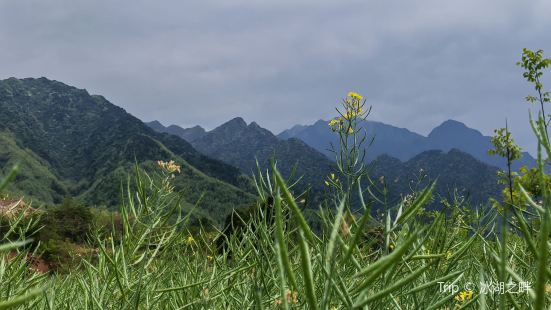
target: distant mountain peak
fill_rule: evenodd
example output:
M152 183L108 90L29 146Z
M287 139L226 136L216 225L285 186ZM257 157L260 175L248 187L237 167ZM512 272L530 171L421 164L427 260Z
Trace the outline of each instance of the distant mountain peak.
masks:
M252 122L247 126L250 128L263 128L257 124L257 123L253 121L254 122Z
M148 124L150 126L163 126L164 128L164 125L160 122L158 120L154 120L145 124Z
M184 130L194 130L205 131L204 128L198 125L195 125L195 126L188 128L184 128ZM174 124L167 126L168 129L183 129L182 127ZM153 123L152 121L151 123Z
M198 125L190 128L185 129L177 125L171 125L166 127L156 120L151 122L146 123L147 126L158 132L171 134L179 137L187 141L187 142L191 142L205 135L206 133L205 129Z
M439 126L457 126L467 128L467 126L463 123L459 121L451 119L449 119L445 121Z
M488 155L487 151L492 147L491 138L483 135L480 131L470 128L465 124L456 120L450 119L443 122L432 130L428 136L424 136L406 129L370 120L360 123L368 132L368 139L376 137L367 152L367 162L376 159L379 155L388 154L404 162L412 158L419 153L430 150L440 150L447 152L455 148L470 155L487 164L503 168L503 164L500 158ZM338 136L331 132L325 120L319 120L311 125L297 125L278 134L279 139L299 138L309 145L332 159L332 154L328 150L330 145L339 145ZM524 165L531 167L535 165L535 159L526 152L522 159L514 163L515 170Z
M482 133L475 129L470 128L463 123L458 121L449 119L445 121L441 124L433 129L430 133L428 137L433 137L439 135L446 135L461 134L468 133L472 135L483 136Z
M247 127L247 123L245 121L242 117L236 117L234 118L219 126L219 127L230 126L235 126L244 128Z

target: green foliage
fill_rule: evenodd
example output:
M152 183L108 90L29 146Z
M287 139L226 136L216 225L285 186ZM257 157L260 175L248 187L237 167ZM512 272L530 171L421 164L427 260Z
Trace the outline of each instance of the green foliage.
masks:
M547 103L551 101L549 92L543 92L543 85L541 81L543 74L543 70L551 65L551 59L543 57L543 50L532 51L524 47L521 61L516 64L520 66L526 71L523 74L523 76L526 80L534 85L534 89L538 92L539 98L531 96L527 96L526 99L528 102L533 103L540 101L543 103Z
M524 47L521 60L517 64L525 70L523 76L527 81L533 85L538 97L530 95L526 96L526 101L530 103L540 103L540 111L544 126L546 135L548 135L548 126L551 119L548 120L548 116L545 111L545 103L549 103L551 100L549 92L545 91L542 80L544 69L548 68L551 64L551 59L543 57L543 50L538 50L535 52Z
M83 204L71 198L66 198L60 206L47 209L41 217L40 221L43 227L38 233L37 240L46 241L50 239L67 240L76 243L84 243L91 233L93 224L93 215L89 207L84 206Z
M176 137L154 132L140 121L100 96L91 96L84 90L46 79L9 79L0 81L0 167L8 167L16 162L21 162L22 171L10 186L13 194L35 200L37 204L59 204L65 196L77 197L88 205L116 208L121 200L121 185L125 183L128 174L136 162L150 170L156 160L175 160L183 168L175 183L178 189L185 191L188 205L194 205L202 196L201 207L215 216L214 221L218 223L236 206L244 206L254 200L252 181L241 173L238 169L200 154L188 143ZM6 171L0 171L0 175L5 175Z
M472 206L485 205L490 197L497 197L501 200L501 186L496 183L497 179L496 173L497 168L486 165L466 153L454 149L446 153L438 150L424 152L406 162L401 162L396 159L386 156L382 157L367 166L371 179L369 183L373 194L377 199L370 196L368 199L374 199L374 209L384 209L385 205L390 206L399 202L413 192L421 190L433 181L438 180L433 193L435 198L426 205L426 209L437 210L442 208L441 199L453 199L456 194L464 197Z
M34 198L37 203L56 204L60 203L65 195L67 195L67 187L55 175L49 165L32 151L19 146L13 134L0 131L0 175L6 175L11 167L18 163L21 169L13 183L10 184L9 191L11 195L14 199L23 196L28 196Z
M495 134L496 135L492 137L491 141L494 146L494 149L491 149L487 152L491 155L498 155L505 158L506 160L511 162L515 160L520 159L522 155L522 151L520 147L516 145L512 137L512 133L506 129L508 128L500 128L494 130Z
M511 201L510 196L509 189L507 188L503 190L503 195L504 203L510 204L514 201L517 207L524 209L531 208L528 199L538 202L543 199L543 190L541 186L540 173L539 169L535 167L529 169L526 167L521 167L518 173L514 173L513 188L513 201ZM551 187L551 178L548 174L544 174L543 179L546 187ZM522 192L524 189L525 193Z

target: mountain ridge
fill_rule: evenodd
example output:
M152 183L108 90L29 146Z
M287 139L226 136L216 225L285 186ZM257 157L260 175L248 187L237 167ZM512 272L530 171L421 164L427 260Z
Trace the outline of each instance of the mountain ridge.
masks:
M197 140L192 143L199 151L236 166L246 173L254 173L256 169L256 157L261 154L259 162L262 168L267 167L265 163L271 155L275 154L278 164L278 168L283 169L279 164L298 161L303 164L297 174L306 173L305 182L315 182L318 193L323 193L325 189L323 182L329 173L336 171L334 162L329 160L325 155L298 138L280 139L254 122L247 124L242 118L238 117L226 122L207 133L203 140ZM464 191L472 194L474 203L485 203L490 194L499 196L499 188L496 177L497 168L482 162L471 155L455 148L447 151L437 150L427 150L419 153L404 161L385 153L378 156L369 164L370 174L373 178L384 175L393 179L398 178L398 182L392 186L397 188L391 198L397 201L402 195L410 192L410 181L417 177L416 173L421 169L430 172L432 178L440 177L440 172L445 170L445 174L437 184L437 194L444 195L448 187L457 186ZM290 152L294 148L305 148L310 157L314 157L316 161L321 161L325 164L320 167L300 160L300 156ZM479 188L472 180L479 180L484 185ZM289 164L283 168L285 174L290 172ZM397 130L409 132L406 128ZM324 121L324 129L329 129ZM303 150L297 153L305 154Z
M90 205L115 206L118 202L120 187L136 162L151 172L157 160L175 160L183 168L181 174L175 178L176 186L187 194L186 201L192 206L202 193L207 191L209 201L203 202L203 207L215 214L229 213L235 207L254 201L252 182L237 168L202 154L186 141L169 134L158 133L121 108L112 104L102 96L91 95L85 90L44 78L19 79L11 78L0 81L0 131L22 149L29 149L48 165L41 165L62 182L68 195L79 197ZM22 193L31 192L38 182L28 179L15 179L15 185ZM5 155L5 162L12 161L22 153L13 147L9 154ZM58 200L48 198L44 203L51 204Z
M439 150L448 151L454 148L461 150L490 165L505 168L506 163L499 157L489 155L487 152L492 146L490 137L484 135L478 130L468 127L464 123L451 119L445 121L431 130L427 137L409 130L380 122L372 121L366 121L362 124L368 133L368 140L374 137L374 141L368 151L368 161L372 161L379 156L386 153L399 159L403 162L424 151L431 150ZM311 125L299 125L283 131L277 136L282 139L287 139L291 137L299 138L319 151L329 156L332 154L326 149L331 143L336 144L337 138L329 129L326 121L319 120ZM525 165L530 167L535 165L535 160L528 152L523 152L523 158L514 163L513 168L516 170Z

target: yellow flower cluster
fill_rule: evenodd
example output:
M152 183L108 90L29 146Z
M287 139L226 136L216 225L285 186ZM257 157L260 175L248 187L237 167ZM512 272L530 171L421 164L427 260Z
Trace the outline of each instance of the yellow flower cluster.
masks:
M351 107L347 107L347 109L344 118L348 120L349 120L362 115L364 112L363 108L358 106L357 107L349 106Z
M342 130L344 124L344 120L342 117L338 117L329 121L329 124L328 124L332 131L338 131Z
M364 113L361 102L363 98L362 96L357 93L353 92L349 92L348 94L348 98L345 99L345 104L346 112L344 116L344 117L349 120L360 116Z
M359 94L355 92L349 92L347 96L358 101L361 101L363 98L364 97Z
M362 106L363 97L357 93L353 92L349 92L346 99L344 101L344 106L345 110L340 117L335 118L329 121L329 127L334 131L344 132L346 134L350 135L354 133L354 130L352 124L354 119L363 117L366 113Z
M194 236L189 235L186 241L186 242L188 245L192 245L195 241L196 240L192 237Z
M181 168L178 164L177 166L173 160L168 161L170 162L165 162L160 160L156 162L160 168L167 171L167 172L172 173L178 172L179 173L181 172Z
M468 291L463 291L461 292L454 298L458 301L464 302L463 301L472 299L474 292L470 290Z

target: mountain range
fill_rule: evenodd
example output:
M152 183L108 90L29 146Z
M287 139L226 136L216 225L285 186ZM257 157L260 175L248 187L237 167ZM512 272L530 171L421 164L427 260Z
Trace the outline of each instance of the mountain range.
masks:
M335 170L335 163L319 152L302 141L294 138L283 140L278 138L268 130L261 127L255 122L248 124L241 118L237 117L208 132L198 126L186 130L174 125L165 127L159 122L146 123L152 128L161 132L174 134L189 141L196 149L206 155L237 167L247 174L252 175L257 173L259 167L263 172L270 167L272 158L276 159L278 168L283 175L289 177L295 170L295 175L302 177L301 181L297 186L298 191L310 190L318 203L325 189L324 180L330 172Z
M235 118L208 132L199 126L186 129L174 125L166 127L157 121L146 124L99 95L91 95L85 90L44 78L10 79L0 80L0 177L17 162L22 166L9 191L14 195L24 196L35 203L49 205L58 204L67 196L76 197L90 206L114 207L120 203L121 185L125 184L136 163L151 173L157 160L173 160L182 167L182 172L175 177L174 184L184 195L186 209L203 197L195 215L220 223L232 209L249 205L256 199L251 175L257 172L257 163L262 171L268 169L274 157L283 176L289 177L294 172L302 178L297 187L301 190L310 189L312 197L310 208L317 209L327 191L324 182L329 173L336 171L335 162L327 156L323 139L330 139L331 132L325 122L318 122L311 126L296 126L278 136L254 122L248 124L241 118ZM443 130L458 128L473 135L466 138L460 135L454 139L482 149L482 143L474 144L473 139L487 139L479 133L449 121L426 137L398 128L380 123L369 123L378 133L371 149L370 174L374 177L384 176L393 193L390 199L394 201L411 191L412 181L419 180L420 185L438 177L437 194L446 197L455 188L476 203L483 203L491 196L499 196L495 167L480 160L481 154L468 147L454 147L447 139L458 132ZM439 141L442 151L426 150L426 140ZM427 176L418 180L420 173Z
M297 164L297 174L303 176L301 185L310 187L316 197L320 198L325 192L324 182L330 173L336 171L336 163L328 158L329 152L319 152L323 144L318 140L313 144L294 137L277 136L253 122L248 124L240 117L231 120L210 131L197 126L187 129L173 125L166 127L157 121L146 123L152 128L160 132L171 133L189 141L196 149L207 155L237 167L247 174L256 172L256 160L262 169L266 169L273 155L278 159L278 166L284 173L289 174L293 166ZM424 138L406 130L382 124L376 122L376 126L388 126L391 130L385 132L387 138L412 146L408 148L389 144L384 147L378 147L379 155L369 163L368 168L372 177L384 176L388 180L393 180L388 186L392 189L389 199L395 202L404 194L411 192L412 182L420 177L420 172L427 176L420 180L419 186L426 185L428 181L438 178L436 193L448 199L456 188L475 203L485 203L490 196L500 198L496 175L498 168L484 163L468 153L456 148L445 150L424 150L419 147ZM325 122L323 127L314 128L320 135L324 135L323 131L333 134ZM387 154L398 154L401 159ZM411 142L407 137L414 137Z
M491 137L485 136L477 130L468 127L463 123L453 120L447 120L432 130L428 136L424 136L406 129L374 121L364 121L360 124L367 132L368 141L374 139L367 152L367 160L371 161L382 155L388 155L403 161L407 161L422 152L430 150L439 150L447 152L453 149L458 149L489 165L505 169L507 164L502 157L488 155L488 150L492 148ZM297 125L282 132L277 136L281 139L298 138L332 159L332 154L329 147L331 144L338 145L338 136L328 130L328 121L320 120L311 125ZM534 167L536 161L529 153L524 152L522 158L514 163L513 167L516 171L522 166Z
M436 196L433 202L429 204L430 208L435 209L441 206L441 199L453 200L457 195L476 205L487 202L490 196L501 201L501 187L498 183L497 172L498 168L484 163L470 155L457 149L452 149L447 152L436 150L425 151L404 162L387 155L381 155L369 165L369 173L373 180L383 180L389 194L387 198L390 203L395 203L400 199L414 190L420 190L429 185L432 181L436 180L434 192ZM379 199L384 198L381 192L382 186L378 186L379 190Z
M173 160L182 167L182 171L174 180L175 187L183 192L188 206L193 205L204 192L204 198L201 203L201 211L219 221L234 208L254 202L254 188L250 179L237 168L202 154L186 141L173 135L156 132L121 108L114 105L101 96L91 95L86 91L44 78L34 79L21 79L12 78L0 81L0 167L2 175L16 162L20 162L21 170L10 190L33 199L34 203L59 204L65 196L77 197L90 205L113 207L120 203L120 189L136 162L150 171L158 160Z

